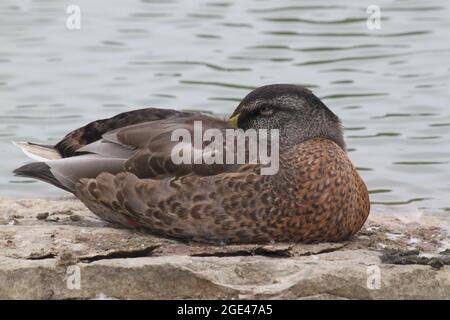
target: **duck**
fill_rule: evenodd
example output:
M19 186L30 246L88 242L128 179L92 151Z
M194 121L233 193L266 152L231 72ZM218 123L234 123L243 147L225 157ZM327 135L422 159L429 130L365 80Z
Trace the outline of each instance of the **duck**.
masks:
M291 84L272 84L256 88L243 98L229 119L204 113L155 108L147 108L125 112L109 118L94 121L69 133L55 145L44 145L33 143L16 143L33 161L14 170L16 176L38 179L71 193L99 218L119 227L144 231L152 235L187 241L232 244L285 242L306 243L347 241L362 228L371 210L367 187L347 155L341 120L317 96L303 86ZM170 139L174 130L181 129L194 134L194 125L201 121L203 133L207 129L227 130L278 130L278 171L273 174L262 174L263 163L222 164L205 164L173 163L172 149L181 142Z

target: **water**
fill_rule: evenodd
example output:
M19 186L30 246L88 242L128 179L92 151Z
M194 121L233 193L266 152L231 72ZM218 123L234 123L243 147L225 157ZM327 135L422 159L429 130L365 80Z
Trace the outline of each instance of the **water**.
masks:
M308 86L343 120L350 157L369 186L373 207L384 210L429 213L444 217L450 216L450 92L450 1L377 1L382 15L381 30L369 30L366 26L366 3L359 1L289 1L223 0L121 1L117 0L35 1L2 0L0 6L0 149L2 156L0 171L0 196L17 197L36 197L62 195L60 191L44 183L13 177L11 171L26 160L20 151L10 144L10 140L30 140L54 144L67 132L90 121L142 106L153 106L207 110L220 114L231 113L241 98L252 88L269 83L296 83ZM66 7L71 4L80 5L82 15L81 30L67 30L66 25Z

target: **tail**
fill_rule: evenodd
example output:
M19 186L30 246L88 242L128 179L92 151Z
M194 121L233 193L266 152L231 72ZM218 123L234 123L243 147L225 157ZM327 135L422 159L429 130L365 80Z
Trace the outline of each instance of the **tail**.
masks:
M66 191L73 192L61 183L53 174L50 169L50 166L43 162L35 162L33 163L27 164L16 169L13 172L16 176L34 178L51 184Z
M55 160L51 160L44 162L35 162L22 166L12 172L17 176L26 177L38 179L70 192L74 192L76 183L83 178L94 178L102 172L108 172L116 174L124 170L123 165L126 159L110 158L105 158L95 155L82 155L80 156L72 157Z
M15 142L11 142L18 147L30 158L36 161L40 161L55 160L63 158L58 151L54 147L50 145L44 145L26 142Z
M20 167L13 171L16 176L32 178L46 182L69 192L74 192L76 183L83 178L94 178L102 172L109 172L114 174L124 171L123 165L126 160L126 157L119 158L115 157L106 157L95 154L85 154L72 157L63 158L61 155L53 146L41 145L30 143L13 143L17 146L28 156L38 162L30 163Z

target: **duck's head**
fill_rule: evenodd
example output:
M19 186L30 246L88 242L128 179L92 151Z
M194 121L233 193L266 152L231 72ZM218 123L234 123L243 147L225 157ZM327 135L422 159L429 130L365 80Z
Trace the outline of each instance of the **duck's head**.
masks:
M240 128L244 130L251 129L279 129L280 137L280 146L291 146L313 138L325 138L333 141L345 151L345 144L343 136L341 123L338 117L317 97L309 90L299 85L279 84L273 84L260 87L252 91L243 99L229 119L229 125L234 128Z

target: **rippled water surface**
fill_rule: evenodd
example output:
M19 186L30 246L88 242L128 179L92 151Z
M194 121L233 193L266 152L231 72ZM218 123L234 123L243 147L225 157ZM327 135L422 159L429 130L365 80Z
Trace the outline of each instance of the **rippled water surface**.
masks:
M0 196L30 197L61 195L59 191L43 183L13 177L10 172L25 160L24 155L10 144L10 140L31 140L53 144L67 132L90 121L142 106L154 106L206 110L221 114L230 114L241 98L254 87L270 83L295 83L309 86L343 121L350 156L368 185L374 206L397 211L428 212L448 218L450 211L450 1L376 1L381 8L381 30L369 30L366 26L366 7L371 3L363 1L315 1L199 0L61 1L1 0L0 6L0 149L2 158L0 170ZM67 30L66 25L66 7L75 3L81 7L81 30Z

